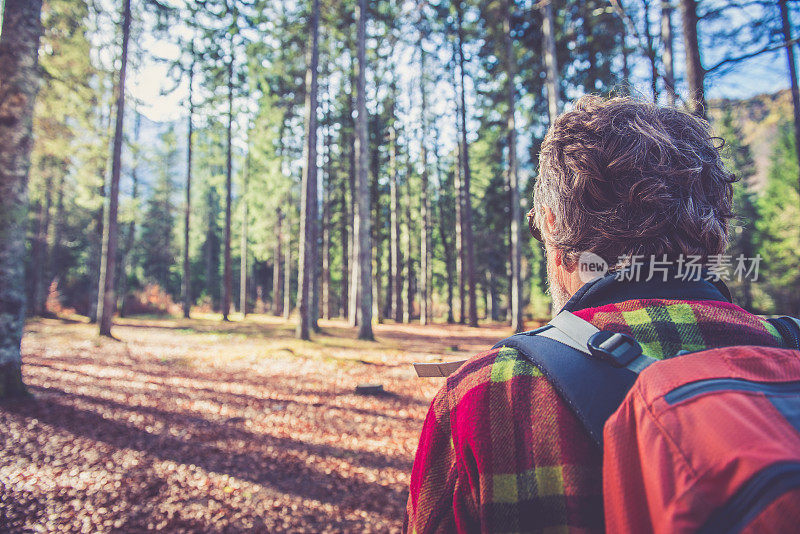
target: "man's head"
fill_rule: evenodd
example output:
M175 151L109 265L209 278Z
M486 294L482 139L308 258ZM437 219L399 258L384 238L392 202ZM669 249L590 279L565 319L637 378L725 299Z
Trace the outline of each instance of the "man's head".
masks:
M530 228L542 234L548 257L548 272L556 310L581 286L575 268L580 253L593 252L614 267L632 256L677 258L681 255L705 257L724 252L727 241L727 224L732 215L732 184L736 178L724 168L719 152L722 141L711 136L707 122L673 108L663 108L629 98L606 98L587 95L578 101L574 109L559 116L549 130L541 147L539 176L536 182Z

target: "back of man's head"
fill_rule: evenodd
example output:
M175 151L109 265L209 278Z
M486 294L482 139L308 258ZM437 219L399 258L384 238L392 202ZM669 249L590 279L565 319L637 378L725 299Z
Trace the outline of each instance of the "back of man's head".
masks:
M681 255L706 257L723 253L727 242L727 224L732 215L732 187L735 177L725 169L720 157L721 139L712 137L707 122L673 108L659 107L627 97L607 98L586 95L578 101L574 109L559 116L549 130L541 148L539 177L535 189L533 223L542 229L545 205L554 214L554 226L548 236L549 243L563 252L566 263L574 263L581 252L590 251L602 257L612 266L620 259L637 255L676 258Z

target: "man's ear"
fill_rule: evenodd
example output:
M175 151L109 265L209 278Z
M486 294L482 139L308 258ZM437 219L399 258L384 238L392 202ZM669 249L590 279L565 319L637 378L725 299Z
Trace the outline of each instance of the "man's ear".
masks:
M554 261L556 267L562 267L565 271L570 273L574 271L575 266L573 264L570 269L564 260L564 254L562 250L550 244ZM555 216L551 209L547 206L544 206L544 221L546 228L547 235L552 235L555 230Z
M543 206L544 212L544 220L547 231L547 233L552 235L555 231L555 215L547 205Z

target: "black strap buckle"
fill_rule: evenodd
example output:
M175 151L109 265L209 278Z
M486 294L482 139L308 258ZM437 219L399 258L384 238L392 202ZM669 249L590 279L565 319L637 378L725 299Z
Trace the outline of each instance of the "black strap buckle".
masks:
M601 330L590 337L587 346L592 355L618 368L626 367L635 360L642 354L642 349L638 342L630 336L626 334L606 331Z

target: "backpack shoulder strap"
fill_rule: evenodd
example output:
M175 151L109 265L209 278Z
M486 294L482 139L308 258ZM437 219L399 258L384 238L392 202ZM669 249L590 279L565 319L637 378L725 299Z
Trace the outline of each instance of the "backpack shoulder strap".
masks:
M771 318L767 319L779 332L785 343L788 347L796 350L800 350L800 321L796 318L788 316L780 316L782 317Z
M615 365L593 352L590 346L595 334L610 334L599 330L589 323L568 312L561 312L547 325L539 329L514 335L496 344L494 348L505 347L514 348L540 370L579 419L597 444L602 446L603 428L606 421L618 408L633 385L640 371L655 360L641 354L626 365ZM614 338L616 334L607 336L609 343Z

